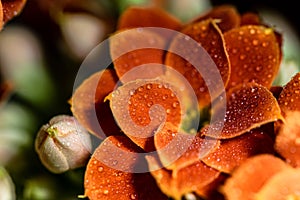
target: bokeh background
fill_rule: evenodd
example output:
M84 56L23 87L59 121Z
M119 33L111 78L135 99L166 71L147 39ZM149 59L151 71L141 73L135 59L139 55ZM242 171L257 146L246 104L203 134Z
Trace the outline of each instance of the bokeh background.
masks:
M8 84L11 88L1 101L0 114L0 200L17 199L32 200L75 199L84 193L83 185L84 167L61 174L54 174L48 171L41 163L34 149L34 140L39 128L55 115L64 114L72 115L68 101L72 95L74 83L78 69L86 56L95 46L108 37L115 30L118 17L129 5L157 5L162 7L185 22L205 12L213 6L224 4L234 4L240 12L252 11L259 13L262 18L282 33L284 37L284 58L280 73L274 84L284 85L295 71L299 71L300 61L300 44L299 40L300 28L299 12L295 1L251 0L236 1L232 0L161 0L28 0L24 8L20 14L6 24L4 28L0 33L0 81ZM95 70L100 66L95 65Z

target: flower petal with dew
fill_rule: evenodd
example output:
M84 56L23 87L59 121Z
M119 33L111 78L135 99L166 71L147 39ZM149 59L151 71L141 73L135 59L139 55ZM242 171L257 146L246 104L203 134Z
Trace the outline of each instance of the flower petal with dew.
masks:
M263 26L253 25L246 25L238 28L232 29L224 34L225 43L227 51L228 52L231 65L231 74L229 82L227 88L230 88L241 83L255 82L264 86L270 88L278 72L280 63L280 46L277 39L274 29Z
M201 137L198 133L197 135L180 132L177 131L177 127L171 126L173 125L167 122L166 123L163 129L156 132L154 136L154 141L160 161L166 169L173 170L179 170L198 161L219 146L219 141L215 139L206 137Z
M175 17L166 12L160 8L158 7L130 7L124 11L120 17L118 21L117 30L124 29L132 28L145 27L160 27L175 30L177 30L181 29L182 25L180 21Z
M165 64L182 74L192 87L198 99L200 108L202 108L206 106L222 92L222 90L226 85L228 81L230 73L230 66L227 53L225 51L223 35L217 25L215 20L209 19L191 24L182 29L181 33L173 39L166 55ZM223 88L219 85L214 87L216 80L214 74L216 73L221 76L222 80ZM166 73L167 79L170 75L172 79L172 73L167 70ZM213 63L216 67L209 66L212 58ZM180 53L178 54L171 53L176 49ZM201 52L202 48L204 48L205 52ZM201 66L193 66L193 63ZM215 88L210 92L209 88ZM194 40L195 42L189 42L189 40ZM174 82L178 82L175 78ZM196 42L197 46L194 46Z
M163 63L164 50L166 47L166 40L158 33L151 30L158 30L160 29L146 28L137 28L135 29L121 30L115 33L109 38L110 48L110 54L117 74L119 78L123 83L137 79L155 78L163 75L164 71L162 66L157 65L152 67L153 63L159 64ZM134 71L131 73L126 73L133 69L139 70L139 67L143 67L141 71Z
M3 1L4 0L0 1L0 31L2 27L2 26L12 19L13 18L17 16L23 9L27 1L28 0L9 0Z
M180 200L183 195L187 193L195 191L202 188L206 186L212 182L220 176L220 172L214 169L207 166L201 161L194 162L194 163L185 167L175 171L164 169L166 168L160 168L161 164L158 159L153 156L146 156L150 170L152 175L155 179L160 189L167 195L177 200Z
M288 163L294 167L300 167L300 122L299 124L300 111L290 111L285 113L286 114L285 121L280 127L275 141L275 149L286 161Z
M261 25L261 20L260 16L256 13L252 12L246 12L242 14L241 17L241 24L240 24L241 26L246 25Z
M135 143L146 151L151 151L155 150L153 136L156 130L163 126L165 122L169 122L178 127L180 126L184 110L182 106L179 94L176 88L164 81L157 79L142 79L130 82L129 82L116 89L110 96L110 106L116 121L124 133Z
M272 176L264 185L260 190L255 196L255 199L258 200L272 199L273 200L296 200L300 198L300 169L298 168L296 169L285 169Z
M254 129L249 132L237 137L230 139L225 140L221 140L220 145L213 151L205 157L200 159L209 166L226 173L230 173L247 159L252 156L259 154L267 153L272 154L275 152L273 147L274 143L269 135L258 128L259 129Z
M255 195L263 186L266 182L271 177L275 174L285 169L290 168L283 160L270 154L262 154L255 156L248 159L239 166L225 182L221 189L222 193L224 194L226 199L231 200L239 200L241 199L246 200L250 200L254 199Z
M292 78L283 88L283 89L280 94L278 99L278 103L282 111L283 116L285 116L287 111L300 111L300 73L296 73Z
M227 4L223 5L216 6L212 9L203 15L193 20L193 22L197 22L210 18L218 20L218 23L217 23L222 32L225 32L231 29L238 27L240 24L240 15L235 7L231 5L225 5Z
M75 91L72 97L69 101L71 105L71 110L73 114L84 127L91 133L99 138L103 139L107 136L111 135L120 134L120 130L115 122L113 117L109 106L109 102L105 102L105 97L111 92L112 92L117 83L118 78L114 70L110 69L106 69L96 73L87 78Z
M106 200L116 199L123 200L150 200L154 199L161 200L167 200L168 198L160 191L155 182L155 181L149 172L145 173L133 173L136 167L141 167L138 165L147 165L146 161L143 156L136 156L143 151L125 136L110 136L105 139L95 151L87 166L84 179L85 196L92 200L99 200L97 199Z
M230 89L227 93L227 99L226 114L225 119L221 118L215 124L210 124L210 130L208 126L203 127L202 134L212 137L220 139L226 139L235 137L243 134L249 131L262 125L282 119L281 112L277 101L271 92L265 87L261 85L254 83L249 83L247 84L241 84L237 86ZM218 116L218 109L223 109L216 106L216 109L212 111L214 115ZM224 126L219 127L219 123L224 122Z

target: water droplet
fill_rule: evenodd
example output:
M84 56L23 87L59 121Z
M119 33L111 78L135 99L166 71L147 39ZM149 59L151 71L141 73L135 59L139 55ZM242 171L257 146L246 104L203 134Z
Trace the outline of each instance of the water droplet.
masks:
M143 90L143 87L139 87L138 90L140 92L144 91Z
M244 60L246 57L246 55L242 54L239 56L240 60Z
M290 147L289 151L291 152L289 153L293 153L291 154L296 153L296 148L294 147Z
M190 38L189 36L185 35L184 38L187 42Z
M132 200L136 199L137 195L135 194L131 194L130 197Z
M151 84L147 84L146 87L148 90L152 89L152 85Z
M267 42L263 42L262 45L263 47L267 47L269 43Z
M153 105L153 102L151 101L147 103L147 106L150 107Z
M118 161L117 160L113 160L112 163L113 167L114 166L118 164Z
M135 91L134 90L130 90L129 93L131 97L133 95Z
M296 138L295 140L295 144L298 145L300 145L300 138Z
M101 172L105 169L103 167L99 167L98 170L100 172Z
M179 103L177 102L173 102L172 107L175 108L176 108Z
M255 34L256 31L254 29L250 29L250 34Z
M107 195L109 192L107 189L103 191L103 194Z
M263 66L258 65L260 66L258 66L255 68L257 72L261 71L262 67Z
M254 46L258 45L258 40L253 40L252 43Z

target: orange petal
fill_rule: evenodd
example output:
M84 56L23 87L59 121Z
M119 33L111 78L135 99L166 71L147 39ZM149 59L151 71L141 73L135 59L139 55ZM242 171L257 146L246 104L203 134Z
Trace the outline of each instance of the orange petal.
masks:
M141 27L160 27L175 30L179 30L182 26L180 21L176 18L158 7L131 7L127 9L126 9L120 17L118 23L118 28L116 29L134 28Z
M250 157L258 154L267 153L273 154L275 152L273 147L274 143L270 136L259 129L255 129L247 133L235 138L226 140L221 140L221 144L213 151L208 155L201 160L209 166L214 168L222 172L230 173L237 167Z
M287 111L300 111L300 97L299 99L300 93L300 73L295 74L293 77L284 87L282 91L279 96L278 101L280 107L282 111L283 116L285 116Z
M236 8L237 7L235 7L231 5L219 5L221 6L216 6L211 10L207 13L201 16L194 20L192 21L194 22L201 21L210 18L214 19L218 19L220 21L218 24L223 33L231 29L238 27L240 24L240 16Z
M155 150L153 140L153 135L157 129L163 126L165 121L171 123L177 128L181 122L182 114L180 99L177 95L176 89L169 84L159 79L148 80L140 80L129 82L120 87L112 93L110 104L113 114L117 122L126 135L139 146L143 148L144 150L149 151Z
M219 145L219 141L211 138L205 137L201 137L198 135L194 135L185 133L177 132L177 128L173 127L168 123L166 123L163 129L157 132L154 136L155 147L156 147L160 160L164 167L168 169L178 170L196 162L206 155Z
M131 29L117 32L110 37L110 54L117 74L119 78L123 83L134 80L138 79L155 78L163 74L163 66L153 64L162 64L163 60L164 50L166 43L162 36L152 31L147 28L140 28L138 29ZM132 69L131 73L127 73L131 71ZM133 70L135 67L135 71Z
M3 19L2 19L4 24L6 23L13 18L19 14L22 10L26 3L26 0L2 0L3 15Z
M300 193L299 195L300 187L300 169L286 169L279 172L273 176L269 179L255 196L257 200L261 200L270 199L275 200L292 199L296 200L300 198Z
M268 88L270 88L274 79L278 72L280 61L280 47L273 29L262 26L247 25L229 31L224 33L224 37L231 65L231 76L227 87L229 88L236 85L240 83L255 82L260 84Z
M194 90L194 92L198 98L200 108L207 106L211 101L219 95L229 79L230 67L228 57L225 50L223 37L221 32L213 19L206 20L191 24L184 28L179 35L174 38L169 48L166 58L165 64L171 67L184 76ZM177 82L177 79L172 81ZM195 66L200 64L202 66ZM177 52L175 54L171 52Z
M150 173L133 173L127 172L135 169L133 168L142 163L146 164L146 160L142 157L130 157L131 153L137 154L142 151L125 136L109 136L95 151L87 166L84 179L85 196L86 196L91 200L99 200L97 199L105 200L118 199L122 200L137 199L144 199L150 200L154 199L164 200L168 199L159 189Z
M275 147L276 151L284 158L285 158L288 163L295 167L300 167L300 125L299 121L300 113L299 111L290 111L286 113L285 123L283 123L280 127L278 134L276 138Z
M256 193L260 190L267 180L275 174L289 167L284 161L270 154L262 154L250 158L244 162L233 172L231 177L226 180L224 185L221 189L222 193L225 195L226 199L235 200L253 200Z
M268 89L263 86L253 83L249 83L236 86L227 92L227 102L225 118L222 117L222 113L224 108L218 108L212 111L212 115L221 116L215 122L203 128L202 134L215 138L220 139L226 139L235 137L240 135L255 128L259 127L264 124L282 119L281 112L278 104L276 99Z
M2 30L4 22L3 24L3 7L1 1L0 2L0 32Z
M212 182L219 177L220 172L209 167L200 161L194 163L188 166L177 171L173 171L163 168L159 168L160 164L158 160L153 157L147 156L146 158L148 162L149 168L153 177L155 178L157 183L161 190L167 195L177 200L180 200L183 195L187 193L196 191L206 186Z
M259 15L255 13L251 12L245 12L247 13L243 13L241 16L241 24L240 24L241 26L246 25L261 25L261 20Z
M109 102L104 102L105 97L111 92L112 92L118 80L114 70L107 69L102 71L101 71L94 74L85 80L75 91L70 101L71 106L71 110L74 116L78 119L79 123L83 125L88 131L100 138L103 139L107 136L114 134L119 134L120 130L115 121L113 117L109 106Z

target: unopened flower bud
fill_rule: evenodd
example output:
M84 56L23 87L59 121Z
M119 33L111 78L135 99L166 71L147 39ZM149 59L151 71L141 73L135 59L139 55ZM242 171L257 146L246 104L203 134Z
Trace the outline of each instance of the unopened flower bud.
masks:
M90 136L88 132L83 128L73 116L59 115L54 117L50 120L48 124L42 126L39 131L36 138L35 143L35 148L43 165L49 170L54 173L62 173L68 170L73 169L84 166L87 162L89 158L91 150L92 145Z

